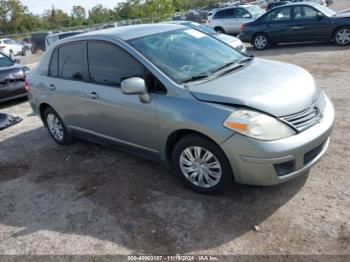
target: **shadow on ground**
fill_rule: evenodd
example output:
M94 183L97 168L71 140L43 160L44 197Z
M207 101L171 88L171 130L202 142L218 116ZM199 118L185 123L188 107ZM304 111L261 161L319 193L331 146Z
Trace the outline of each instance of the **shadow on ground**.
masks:
M293 197L304 185L307 175L284 184L272 187L256 187L237 185L223 196L208 196L197 194L184 187L173 174L159 165L113 149L81 141L67 147L54 144L45 129L41 128L20 134L1 142L0 151L0 223L18 228L13 232L3 235L1 241L30 235L45 230L91 237L112 242L139 253L175 254L177 252L188 252L210 248L227 243L253 229L254 225L259 225Z

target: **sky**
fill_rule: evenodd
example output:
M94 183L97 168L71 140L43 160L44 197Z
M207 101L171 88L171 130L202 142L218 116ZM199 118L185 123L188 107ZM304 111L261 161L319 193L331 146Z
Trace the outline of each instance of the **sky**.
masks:
M102 4L103 6L108 8L112 8L116 6L118 2L122 2L122 0L20 0L24 5L28 7L29 11L35 14L41 14L46 10L51 9L52 5L53 6L57 9L61 9L65 11L66 13L70 14L71 10L74 5L79 5L83 6L86 10L90 9L96 5L98 4Z

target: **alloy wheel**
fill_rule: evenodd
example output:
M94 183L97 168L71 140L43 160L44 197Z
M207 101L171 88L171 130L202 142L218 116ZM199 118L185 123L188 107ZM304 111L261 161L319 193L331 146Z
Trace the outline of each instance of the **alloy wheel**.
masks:
M263 49L267 46L268 42L268 41L266 37L262 35L259 35L255 38L254 43L255 47L258 49Z
M335 39L336 37L336 42L341 45L346 45L350 43L350 28L342 28L344 29L340 29L336 34Z
M218 184L222 177L222 169L220 163L216 157L208 150L204 148L197 146L192 146L183 150L181 154L179 159L180 165L181 170L186 179L194 185L204 188L210 188Z
M62 125L58 117L51 113L50 112L47 116L47 122L48 128L53 137L59 141L63 140L64 136L63 126Z

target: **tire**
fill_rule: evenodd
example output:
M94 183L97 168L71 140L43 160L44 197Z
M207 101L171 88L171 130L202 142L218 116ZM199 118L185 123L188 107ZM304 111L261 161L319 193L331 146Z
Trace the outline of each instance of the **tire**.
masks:
M23 48L21 54L22 56L26 56L26 50L27 49Z
M9 55L9 56L13 61L15 58L14 54L12 50L10 50Z
M71 144L73 140L72 137L67 130L63 122L59 116L56 111L50 107L45 110L44 115L44 123L48 130L51 136L54 140L57 143L61 145L67 145Z
M224 29L220 27L218 27L214 29L217 33L225 34L226 33Z
M337 45L341 46L345 46L350 44L350 27L348 26L344 26L346 27L341 27L336 30L334 34L334 40Z
M258 33L254 38L252 43L255 49L261 51L259 50L264 50L268 48L270 46L271 42L269 38L266 34L260 33Z
M188 187L197 192L207 194L220 193L233 183L233 176L231 167L223 151L213 141L197 135L187 135L179 141L175 146L172 155L172 163L177 175ZM197 150L197 160L195 160L196 154ZM191 153L192 158L187 154ZM208 164L213 166L209 168ZM200 158L203 161L199 161Z

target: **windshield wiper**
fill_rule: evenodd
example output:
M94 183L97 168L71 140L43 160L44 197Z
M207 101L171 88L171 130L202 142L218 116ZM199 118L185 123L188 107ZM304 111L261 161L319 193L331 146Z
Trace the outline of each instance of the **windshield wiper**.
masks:
M192 82L204 79L209 77L209 75L203 74L199 74L201 75L196 75L186 79L180 82L181 84L185 83Z
M232 69L238 68L242 66L242 64L247 63L245 62L250 62L253 58L253 56L248 56L250 57L245 57L241 59L237 60L235 60L228 62L222 66L216 69L213 73L216 76L220 76L228 72L232 71ZM228 70L223 70L226 69Z

